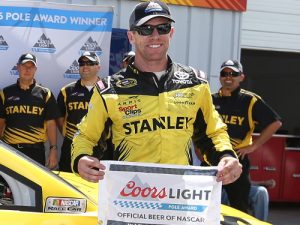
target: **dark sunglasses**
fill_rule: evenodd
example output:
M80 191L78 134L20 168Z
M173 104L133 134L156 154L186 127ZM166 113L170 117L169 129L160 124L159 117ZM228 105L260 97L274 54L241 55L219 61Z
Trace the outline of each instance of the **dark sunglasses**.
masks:
M229 72L221 71L220 74L221 77L228 77L229 76L236 77L241 75L241 73L232 71L233 72Z
M139 35L146 36L152 35L153 32L156 27L156 29L159 35L164 35L169 33L171 29L171 25L170 23L166 23L164 24L160 24L155 26L151 25L145 25L134 27L130 30L137 31L137 32Z
M80 67L85 66L93 66L99 64L97 62L87 61L82 61L78 63L80 64L79 65Z

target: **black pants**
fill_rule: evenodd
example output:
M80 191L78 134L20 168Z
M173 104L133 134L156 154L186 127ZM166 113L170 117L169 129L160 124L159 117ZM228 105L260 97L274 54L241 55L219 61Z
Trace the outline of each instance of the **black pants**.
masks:
M45 166L45 161L46 159L45 154L45 150L44 143L37 143L35 144L9 144L16 149L29 157L44 166Z
M64 140L61 148L61 152L59 164L59 170L61 171L68 172L72 172L71 167L71 148L72 140L68 139L69 138L64 138Z
M243 168L243 170L241 176L234 182L230 184L222 186L225 188L225 189L227 193L230 204L232 207L240 210L247 213L249 208L249 202L248 202L251 183L250 184L249 173L250 163L248 157L246 156L242 161L240 158L240 163L242 164Z

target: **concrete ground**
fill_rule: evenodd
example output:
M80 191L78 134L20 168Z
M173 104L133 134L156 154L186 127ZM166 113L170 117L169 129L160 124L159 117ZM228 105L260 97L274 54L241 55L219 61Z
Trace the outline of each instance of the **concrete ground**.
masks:
M274 225L300 225L300 203L279 203L275 202L277 203L270 203L270 207L269 214L268 222L272 223Z

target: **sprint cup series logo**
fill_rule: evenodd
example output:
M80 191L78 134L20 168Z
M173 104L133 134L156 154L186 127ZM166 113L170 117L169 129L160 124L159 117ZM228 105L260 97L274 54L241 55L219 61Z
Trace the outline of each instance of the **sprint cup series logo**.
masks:
M78 78L80 78L79 69L79 65L77 61L75 59L73 62L64 74L64 78L80 79Z
M98 43L95 41L90 37L88 39L80 49L79 52L80 56L83 52L88 51L93 52L99 56L102 54L102 50ZM64 74L64 78L78 79L80 78L79 69L79 65L77 59L74 59L72 63L69 67L65 72Z
M93 37L89 37L88 39L81 48L80 50L80 54L81 54L85 51L90 51L95 52L99 57L102 53L102 50L98 43L91 38Z
M0 50L5 50L5 52L8 48L9 47L6 41L6 39L5 41L2 35L0 35Z
M160 214L152 214L156 211L170 210L175 211L201 213L208 207L202 203L208 203L211 196L211 190L201 189L200 188L194 189L175 188L163 187L158 188L158 187L147 184L143 184L138 176L136 174L120 191L117 199L112 202L115 206L127 209L133 209L129 212L118 212L118 217L129 219L152 219L165 220L166 215ZM182 216L178 215L171 219L173 220L187 222L204 223L204 218L200 216ZM149 214L136 212L138 209L147 210L152 210L153 213ZM203 205L198 205L200 200ZM196 204L191 204L192 201ZM159 216L159 218L154 218ZM166 220L171 220L170 218Z
M36 52L53 53L56 51L55 47L50 38L49 38L44 34L42 34L38 41L35 43L32 49L32 51Z

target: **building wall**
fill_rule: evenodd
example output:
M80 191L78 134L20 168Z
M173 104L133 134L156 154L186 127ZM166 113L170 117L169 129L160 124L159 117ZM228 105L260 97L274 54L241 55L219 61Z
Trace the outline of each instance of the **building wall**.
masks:
M277 51L300 52L300 0L248 0L247 5L247 11L243 14L242 30L241 47L244 49L257 49Z
M300 109L299 94L300 77L299 79L300 69L299 65L300 59L300 0L248 0L247 11L243 14L241 44L242 53L241 56L246 75L246 82L242 82L246 89L253 91L263 97L279 114L282 118L283 124L281 129L284 133L295 134L300 134L300 121L298 117L298 113Z
M200 69L206 72L208 79L211 84L212 91L216 91L219 87L218 73L221 63L229 58L240 59L240 33L242 12L233 11L184 6L170 5L171 11L176 22L174 25L175 29L175 34L173 38L169 52L174 61L189 65ZM133 8L139 1L129 0L56 0L48 1L51 2L73 4L98 5L114 5L114 16L113 27L127 29L129 17Z

